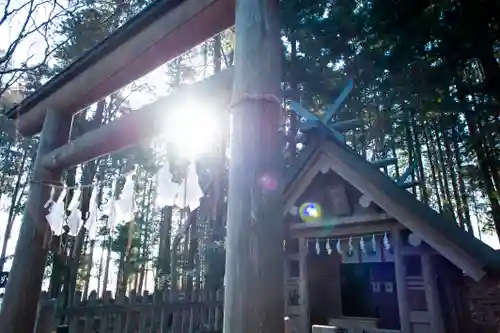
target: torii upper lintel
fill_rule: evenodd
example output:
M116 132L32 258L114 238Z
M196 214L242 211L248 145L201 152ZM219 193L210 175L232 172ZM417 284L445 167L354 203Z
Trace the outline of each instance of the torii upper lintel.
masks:
M8 118L17 119L17 131L24 136L30 136L39 133L48 109L74 114L148 73L222 31L234 25L234 0L158 0L109 36L63 71L48 82L36 92L7 113Z

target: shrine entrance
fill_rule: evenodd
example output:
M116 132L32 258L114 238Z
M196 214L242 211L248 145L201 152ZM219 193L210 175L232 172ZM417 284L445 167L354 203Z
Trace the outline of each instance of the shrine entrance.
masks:
M390 262L384 263L347 263L341 265L342 305L342 313L345 318L368 318L376 321L377 328L390 329L400 329L397 294L395 283L395 273L394 264Z
M310 326L315 325L328 325L329 319L341 317L342 313L340 291L341 286L340 267L340 257L335 251L330 256L324 251L318 254L310 250L307 257L307 280L309 295L309 304Z
M394 262L390 258L384 258L385 262L380 261L380 255L365 254L362 258L357 252L348 257L347 252L340 255L334 250L329 253L325 251L315 252L314 244L310 244L307 259L307 279L309 303L309 315L310 325L327 325L347 328L362 327L366 330L372 329L400 330L400 324Z

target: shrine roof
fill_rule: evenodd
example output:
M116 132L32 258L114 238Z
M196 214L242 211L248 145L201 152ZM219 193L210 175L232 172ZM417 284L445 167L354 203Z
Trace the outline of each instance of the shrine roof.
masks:
M377 168L342 142L338 140L316 140L303 150L299 155L293 168L288 171L288 181L285 196L298 196L294 191L305 187L297 185L307 177L303 175L320 163L329 166L332 170L361 192L367 195L380 207L401 224L420 237L438 252L476 280L480 280L485 274L500 275L500 253L459 227L455 222L432 209L396 183Z
M157 0L150 5L78 59L63 71L54 77L43 86L16 106L5 113L9 117L18 119L18 130L22 135L29 136L40 131L46 111L50 108L74 114L123 87L222 31L234 25L234 0Z

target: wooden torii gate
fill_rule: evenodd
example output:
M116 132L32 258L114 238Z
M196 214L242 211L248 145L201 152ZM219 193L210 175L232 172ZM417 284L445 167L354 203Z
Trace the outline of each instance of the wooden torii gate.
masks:
M227 250L224 331L233 333L284 332L283 239L284 227L282 223L282 148L278 130L280 123L280 37L278 19L278 0L236 0L215 0L159 0L113 34L9 113L10 118L16 118L19 134L29 136L41 132L40 139L24 216L0 316L0 333L32 333L48 251L43 245L47 227L45 203L49 198L50 190L46 183L61 184L62 170L132 145L162 131L162 124L156 121L168 108L184 98L215 99L223 109L230 105L233 112L233 123L228 206L228 245ZM73 115L79 111L232 25L236 24L235 69L227 70L201 82L180 89L172 95L81 136L69 142Z

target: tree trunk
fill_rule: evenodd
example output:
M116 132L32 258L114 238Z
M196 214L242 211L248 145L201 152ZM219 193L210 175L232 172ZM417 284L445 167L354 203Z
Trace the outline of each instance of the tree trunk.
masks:
M107 241L106 258L104 269L104 276L103 281L102 292L101 297L104 298L104 296L107 290L109 273L111 258L111 250L112 238L113 237L109 236Z
M459 226L463 229L465 229L465 222L463 216L463 205L461 201L460 193L459 193L457 176L455 170L455 166L453 162L453 157L451 149L450 140L448 131L442 130L443 139L445 148L446 160L447 169L450 171L451 182L452 186L453 194L455 205Z
M442 177L443 183L443 188L445 196L445 201L443 205L445 213L454 220L455 218L451 202L451 193L449 188L449 184L447 171L441 139L440 131L437 124L434 124L434 129L436 140L438 161L440 166L440 173Z
M124 248L120 253L116 283L116 296L124 294L126 290L125 272L126 258L126 248Z
M69 257L69 261L68 266L69 270L68 275L68 293L67 304L73 304L74 297L77 285L78 271L81 260L81 255L82 251L85 241L85 230L86 229L82 228L76 237L73 238L74 240Z
M437 204L438 204L439 212L442 213L443 211L439 189L438 180L436 176L437 171L435 163L431 149L431 145L429 143L429 136L425 127L424 126L423 130L425 141L426 148L427 152L427 156L430 166L431 169L432 185L433 186Z
M241 0L236 2L236 28L235 73L233 89L233 127L231 138L231 151L227 222L226 282L224 308L224 332L239 333L276 333L284 331L284 271L283 242L284 238L282 176L284 166L283 155L283 139L278 131L281 120L280 105L281 75L280 71L281 49L278 4L278 0Z
M102 243L100 246L101 253L99 261L98 277L97 284L97 295L101 295L101 284L103 271L104 253L104 247Z
M294 165L297 153L296 137L298 130L298 118L295 112L290 111L289 118L290 123L288 133L288 165ZM300 103L300 92L297 80L297 74L292 70L290 74L290 83L292 91L292 99L299 103ZM292 35L291 44L291 58L290 60L292 69L296 68L297 56L297 42Z
M421 145L420 142L420 126L417 125L413 116L412 118L412 124L414 136L415 151L415 155L417 160L417 164L419 176L420 186L420 192L421 198L424 203L428 205L429 203L429 196L427 191L427 187L424 167L423 165Z
M467 228L467 231L473 234L473 229L471 221L469 205L468 195L462 173L463 168L462 167L461 152L458 140L458 136L455 126L452 130L452 135L453 149L455 158L459 188L459 190L461 197L462 207L463 205L464 222Z
M471 139L471 143L478 160L478 165L481 173L485 191L490 202L491 213L498 238L500 239L500 205L496 191L491 177L486 155L481 136L477 128L475 121L474 116L471 112L472 111L466 100L467 89L462 86L458 86L459 98L461 104L464 108L464 112L467 125Z
M90 251L88 257L88 264L86 273L84 281L83 296L84 300L88 299L89 290L89 286L91 278L91 274L93 263L93 259L95 244L95 240L91 240L90 243Z
M497 149L498 151L497 144L493 141L493 137L488 133L481 134L484 139L484 144L486 151L487 161L490 172L496 191L500 193L500 170L498 166ZM484 132L484 126L482 125L479 132ZM494 121L498 121L496 118Z
M214 38L213 43L213 57L214 73L219 73L221 70L221 53L222 49L221 40L221 36L217 34Z
M151 180L146 187L143 195L145 199L143 202L143 207L146 207L146 211L142 221L144 226L144 232L142 248L142 262L140 270L139 283L139 293L141 293L144 285L145 279L145 275L148 252L148 229L147 225L150 217L150 213L151 199L153 192L153 184ZM146 195L146 190L147 192L147 198Z
M157 278L158 276L158 284L157 288L160 292L164 292L168 287L167 283L170 273L171 242L172 218L172 212L173 208L171 206L167 206L162 208L162 221L160 227L160 235L159 254L158 261L159 261Z
M21 186L21 181L23 177L25 164L28 154L28 150L24 150L21 162L20 161L19 171L12 195L11 196L11 200L4 237L0 259L0 271L3 271L4 266L6 259L6 254L8 242L11 235L12 230L15 219L17 215L19 197L23 195L23 192L19 193ZM28 180L25 181L28 182Z
M3 194L6 192L4 188L6 180L8 179L9 172L6 171L8 170L4 170L1 174L0 183L0 199L1 199ZM9 141L7 146L6 149L7 153L8 151L7 156L4 156L4 158L8 158L10 153L11 153L12 141Z
M410 111L408 115L405 117L410 117L406 119L406 124L405 128L407 145L408 149L408 159L409 165L414 165L414 147L413 138L411 130L412 128L412 124L413 112ZM415 181L415 170L413 169L410 175L410 179L412 183ZM414 186L412 186L412 192L415 197L418 197Z

